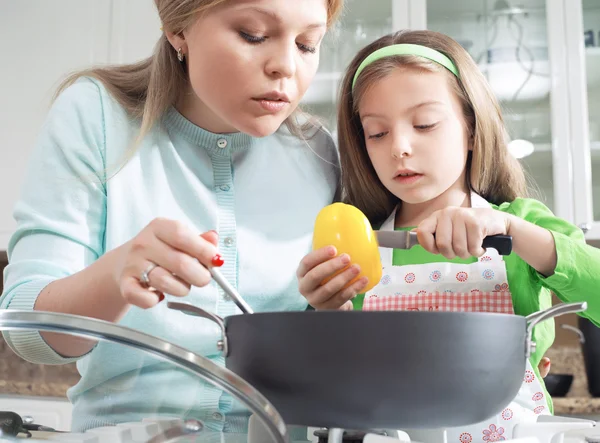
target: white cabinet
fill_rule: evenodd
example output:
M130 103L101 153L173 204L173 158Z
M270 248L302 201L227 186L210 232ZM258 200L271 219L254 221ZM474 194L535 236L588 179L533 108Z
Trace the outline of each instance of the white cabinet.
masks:
M72 404L64 399L59 399L40 397L14 396L0 396L0 411L10 411L19 414L23 419L30 418L33 423L50 427L59 431L71 431Z
M56 88L67 74L83 68L110 63L123 63L138 60L150 55L160 35L160 24L153 0L20 0L0 3L0 52L2 59L0 74L0 251L6 249L10 237L16 226L12 216L13 207L18 197L26 165Z
M422 1L412 1L413 6L422 10L419 22L412 22L411 27L424 28L444 33L458 41L470 54L486 77L493 91L501 103L506 124L511 138L520 141L510 145L533 180L532 196L541 200L559 216L574 222L573 180L567 83L568 73L565 63L564 26L557 19L556 0L499 1L491 0L457 0L451 4L442 0ZM533 148L533 152L523 152L524 145Z
M461 43L478 63L500 100L511 138L525 140L533 145L535 151L520 160L533 178L541 199L558 215L576 224L586 231L588 240L600 240L600 116L598 102L600 87L600 3L596 0L459 0L449 3L444 0L408 0L412 13L409 27L435 30L449 35Z
M569 87L572 113L570 121L573 128L575 196L575 214L577 222L586 226L588 239L600 240L600 38L600 3L596 0L577 0L563 4L563 11L565 26L567 30L567 38L565 42L569 56L567 64L570 72Z
M345 0L344 14L341 19L325 38L322 45L319 69L315 78L302 101L302 105L312 113L322 119L331 130L335 133L336 121L336 103L339 86L345 69L358 50L374 40L393 31L408 27L410 17L409 0L380 0L369 2L362 0Z
M94 64L106 63L108 59L111 2L107 0L63 0L59 1L35 0L1 2L0 11L0 53L2 57L0 78L0 250L5 250L10 236L15 227L11 212L18 197L25 168L55 90L61 79L70 72Z

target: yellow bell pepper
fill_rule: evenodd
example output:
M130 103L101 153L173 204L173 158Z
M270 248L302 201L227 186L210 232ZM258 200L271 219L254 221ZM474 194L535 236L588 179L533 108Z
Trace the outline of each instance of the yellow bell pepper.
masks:
M313 236L313 250L332 245L337 249L338 255L345 253L350 256L351 264L359 264L361 273L349 283L351 284L364 276L368 277L368 283L362 291L366 292L378 284L382 276L382 267L377 240L370 223L364 214L354 206L342 203L334 203L323 208L319 213L316 219Z

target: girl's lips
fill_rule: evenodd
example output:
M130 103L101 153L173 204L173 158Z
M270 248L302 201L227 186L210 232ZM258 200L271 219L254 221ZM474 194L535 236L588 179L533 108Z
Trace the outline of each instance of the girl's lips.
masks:
M394 180L398 183L406 185L415 183L423 177L423 175L421 174L413 173L415 174L405 175L399 175L394 178Z

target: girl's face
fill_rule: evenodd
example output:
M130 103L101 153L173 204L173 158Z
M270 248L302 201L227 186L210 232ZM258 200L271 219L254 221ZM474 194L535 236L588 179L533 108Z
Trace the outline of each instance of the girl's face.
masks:
M180 35L167 35L175 50L181 47L185 55L191 84L191 88L178 104L179 111L194 123L212 132L223 133L240 131L258 137L272 134L294 110L305 93L318 68L320 43L326 31L327 13L327 0L238 0L225 2L211 9Z
M459 102L451 88L445 74L407 68L397 68L387 76L369 87L359 104L359 113L363 128L368 155L382 184L405 204L416 205L436 201L445 206L465 195L467 189L465 178L467 156L470 146L468 134Z

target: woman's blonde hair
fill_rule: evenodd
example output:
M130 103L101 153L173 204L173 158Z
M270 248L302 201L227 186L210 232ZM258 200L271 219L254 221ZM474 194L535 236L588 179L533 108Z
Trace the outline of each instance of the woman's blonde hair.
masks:
M486 80L466 50L450 37L433 31L401 31L381 38L368 45L358 53L349 66L343 80L338 103L338 131L344 201L360 208L374 225L384 221L398 204L398 199L381 184L367 154L363 130L358 112L358 106L368 87L399 67L444 73L460 102L472 147L467 162L467 186L490 202L500 204L526 195L527 187L524 171L519 163L507 150L508 136L503 120L500 107ZM460 80L448 70L437 63L419 56L403 55L385 57L372 63L365 68L357 79L354 90L352 86L354 76L361 62L371 53L383 47L405 43L422 45L443 53L453 61L460 74Z
M177 59L177 54L166 37L166 32L180 33L190 26L200 14L228 0L154 0L162 26L163 33L155 47L154 53L149 57L136 63L105 67L93 68L77 72L71 75L60 85L55 96L82 77L92 77L102 82L110 93L124 108L131 116L141 121L141 127L137 141L141 140L161 117L168 108L175 103L188 84L188 78L184 65ZM342 10L344 0L327 0L328 12L328 26L334 22ZM294 112L286 122L292 133L299 135L304 128L297 125L297 117Z

